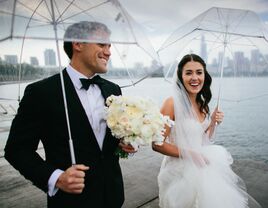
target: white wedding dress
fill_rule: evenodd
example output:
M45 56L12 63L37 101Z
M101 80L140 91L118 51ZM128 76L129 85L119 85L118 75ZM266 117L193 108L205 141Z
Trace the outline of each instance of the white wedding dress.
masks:
M231 154L222 146L213 144L210 140L209 132L205 133L211 121L209 114L201 124L193 108L187 93L181 82L177 78L174 74L173 90L174 116L175 120L169 136L167 140L177 146L180 151L180 158L165 156L160 169L158 177L159 193L159 204L161 208L250 208L258 208L262 207L247 193L243 180L239 176L235 174L231 168L233 161ZM211 134L216 133L213 130Z
M230 166L233 161L231 155L222 146L216 145L208 145L202 144L202 136L199 136L200 132L193 130L193 122L189 122L184 126L191 129L192 135L196 140L196 144L201 153L208 159L209 164L202 167L196 167L189 161L177 158L165 156L160 171L158 178L159 188L160 207L169 208L242 208L246 207L247 199L244 194L244 190L242 190L236 185L240 180L238 176L231 170ZM205 122L199 124L203 131L203 133L208 126L209 120L205 118ZM170 142L172 143L174 133L171 129ZM197 132L197 136L193 134Z
M223 147L219 145L209 144L204 144L205 133L201 134L200 131L204 132L209 124L209 119L205 119L203 123L186 120L183 125L184 127L189 129L188 133L190 138L194 138L194 142L193 146L208 159L209 164L202 167L197 167L189 161L178 158L166 156L164 157L158 177L160 208L247 208L249 196L246 191L242 181L232 170L230 166L232 164L233 160L229 152ZM169 138L169 142L174 144L174 131L172 128ZM257 205L253 207L258 207Z

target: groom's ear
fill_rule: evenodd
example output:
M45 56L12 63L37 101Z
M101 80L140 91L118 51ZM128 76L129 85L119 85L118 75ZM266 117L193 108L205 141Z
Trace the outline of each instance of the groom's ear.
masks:
M84 46L84 44L80 42L72 42L73 52L77 51L75 52L81 52Z

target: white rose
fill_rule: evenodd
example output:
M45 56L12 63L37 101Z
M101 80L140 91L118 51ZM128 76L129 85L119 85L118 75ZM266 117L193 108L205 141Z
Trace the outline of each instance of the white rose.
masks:
M142 126L141 127L141 137L144 138L152 138L153 134L153 132L150 126L151 125L144 125Z

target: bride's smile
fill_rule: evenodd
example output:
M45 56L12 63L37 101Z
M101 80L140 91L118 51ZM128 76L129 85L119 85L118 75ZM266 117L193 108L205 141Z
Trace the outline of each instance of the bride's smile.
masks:
M200 92L203 86L205 77L204 74L204 69L202 65L198 62L192 61L188 62L187 62L183 68L182 76L183 78L183 83L189 95L195 95Z

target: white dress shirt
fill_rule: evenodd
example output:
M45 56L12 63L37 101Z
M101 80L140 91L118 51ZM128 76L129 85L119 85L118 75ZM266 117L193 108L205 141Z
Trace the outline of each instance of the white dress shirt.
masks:
M76 70L69 64L66 68L68 74L74 86L80 100L87 116L92 128L98 143L100 149L102 149L104 137L105 137L106 129L107 126L104 117L104 99L101 93L99 86L95 84L91 84L88 90L83 89L81 83L80 78L89 78ZM55 185L58 178L63 171L58 169L52 173L49 179L48 184L48 192L49 196L55 195L58 189ZM89 138L92 139L94 138Z

